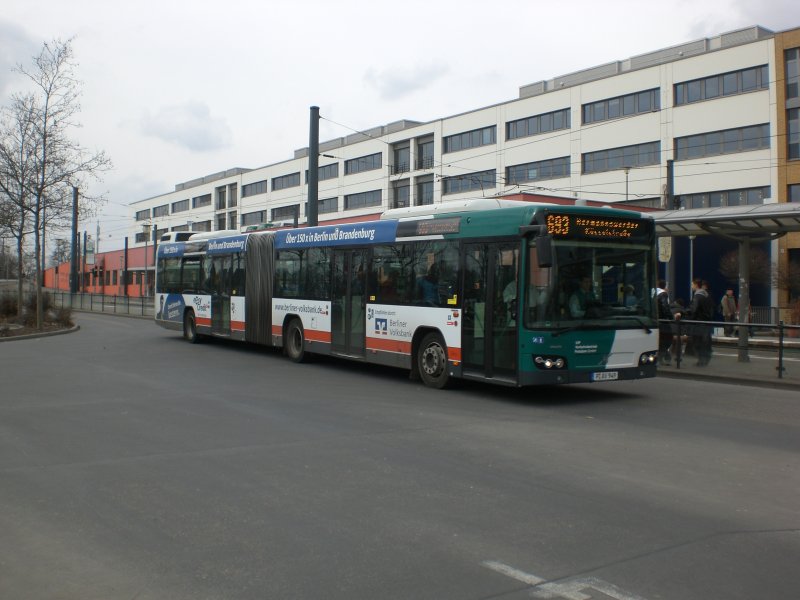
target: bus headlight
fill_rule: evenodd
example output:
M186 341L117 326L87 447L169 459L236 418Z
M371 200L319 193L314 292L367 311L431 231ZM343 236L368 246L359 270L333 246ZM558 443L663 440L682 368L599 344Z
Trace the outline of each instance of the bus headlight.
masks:
M540 356L542 355L533 357L534 364L539 368L548 370L555 369L564 369L566 366L566 361L563 357L557 356Z
M645 365L654 364L657 359L657 351L647 352L643 353L640 357L640 364Z

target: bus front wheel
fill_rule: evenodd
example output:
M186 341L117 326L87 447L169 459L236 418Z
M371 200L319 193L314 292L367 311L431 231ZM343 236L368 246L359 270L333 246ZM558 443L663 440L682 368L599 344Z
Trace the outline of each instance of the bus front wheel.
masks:
M304 342L304 333L301 322L297 319L293 319L288 325L286 329L285 350L286 355L294 362L303 362L306 357Z
M420 377L425 385L433 388L440 389L444 388L448 385L450 378L447 369L447 348L440 334L436 333L429 333L424 336L417 352L417 365Z
M197 334L195 317L193 311L187 311L184 316L183 331L183 337L190 343L194 344L198 342L198 334Z

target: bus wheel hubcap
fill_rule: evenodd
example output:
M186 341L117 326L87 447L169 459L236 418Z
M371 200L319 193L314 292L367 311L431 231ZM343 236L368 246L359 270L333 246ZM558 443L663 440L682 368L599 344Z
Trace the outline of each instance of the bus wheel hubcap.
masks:
M443 363L443 353L441 348L437 345L433 345L426 348L423 354L422 366L425 372L429 375L437 375L441 372Z

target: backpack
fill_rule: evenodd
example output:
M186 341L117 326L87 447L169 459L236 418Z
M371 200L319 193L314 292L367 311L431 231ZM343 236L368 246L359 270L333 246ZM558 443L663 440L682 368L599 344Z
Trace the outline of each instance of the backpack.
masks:
M657 299L658 319L673 319L673 315L669 305L668 295L666 291L662 291L657 295Z

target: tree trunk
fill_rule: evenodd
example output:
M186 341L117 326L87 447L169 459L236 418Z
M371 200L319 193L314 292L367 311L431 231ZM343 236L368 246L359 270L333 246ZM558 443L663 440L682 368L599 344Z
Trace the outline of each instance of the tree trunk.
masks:
M18 309L17 316L21 318L23 316L24 304L23 279L23 262L22 258L23 252L23 239L21 235L17 241L18 264L17 267L17 289L18 303L17 301Z

